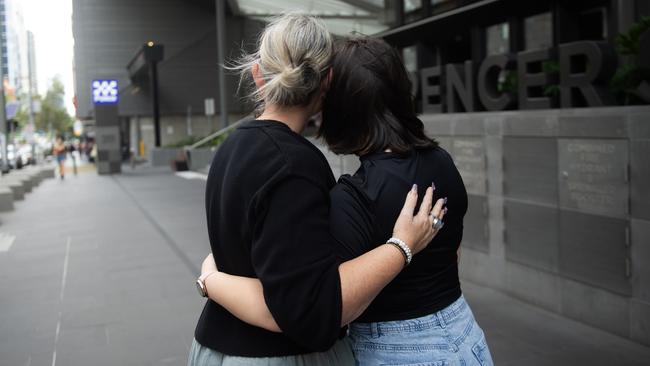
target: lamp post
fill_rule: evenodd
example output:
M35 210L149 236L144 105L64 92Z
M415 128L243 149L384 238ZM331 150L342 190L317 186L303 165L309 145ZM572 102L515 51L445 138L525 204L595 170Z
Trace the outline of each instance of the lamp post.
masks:
M227 100L226 99L227 93L225 75L223 68L223 64L225 64L225 53L224 49L225 39L225 31L226 27L225 20L225 1L221 0L215 0L216 12L217 45L218 69L218 73L220 112L220 116L223 129L228 126Z
M160 127L160 115L159 104L158 81L158 70L157 66L159 62L163 60L164 54L164 48L162 44L157 44L153 41L148 41L139 49L127 66L127 70L129 74L132 84L139 86L144 86L145 82L149 82L149 86L151 90L153 117L155 136L155 146L159 148L161 144Z
M149 64L150 80L151 93L152 97L153 118L155 133L155 146L160 148L161 144L160 117L158 82L158 74L157 63L163 59L164 51L163 45L156 44L152 41L150 41L143 47L144 60Z

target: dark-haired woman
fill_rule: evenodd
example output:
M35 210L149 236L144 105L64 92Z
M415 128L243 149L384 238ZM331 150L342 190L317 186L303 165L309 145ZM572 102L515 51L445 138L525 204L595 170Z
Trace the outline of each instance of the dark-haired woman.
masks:
M414 112L409 79L397 51L381 40L357 39L341 42L336 50L332 68L333 76L323 107L323 121L320 133L334 152L360 155L361 167L353 176L343 175L331 192L330 227L343 260L357 257L373 249L372 243L377 243L390 236L391 227L401 208L401 192L414 182L422 186L435 181L435 198L444 197L448 202L448 213L445 217L445 226L426 248L388 285L375 298L350 326L349 333L357 363L361 365L492 365L492 360L483 332L476 322L467 303L462 295L458 275L458 252L463 230L463 218L467 208L467 195L461 178L449 154L425 134L423 125ZM208 283L210 297L218 302L239 300L247 322L275 331L281 330L269 320L261 291L237 278L216 277ZM207 271L216 270L208 257L204 263ZM230 292L231 288L239 288L238 293Z

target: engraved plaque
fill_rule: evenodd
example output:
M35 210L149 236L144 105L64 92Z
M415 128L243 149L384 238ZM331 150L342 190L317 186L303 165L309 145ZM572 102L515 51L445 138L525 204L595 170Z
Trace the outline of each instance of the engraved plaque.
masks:
M627 172L629 160L629 145L627 140L603 139L559 139L558 143L559 157L559 186L560 204L562 208L574 209L585 212L614 216L626 216L629 211L629 185L627 177Z
M628 277L631 275L631 263L629 262L627 245L630 239L629 222L623 219L612 218L577 212L560 210L560 270L563 275L624 295L629 295L631 291L631 285Z
M504 202L506 258L513 261L554 272L558 269L559 214L557 208L507 200Z
M455 137L451 142L452 149L450 152L461 175L465 185L467 192L471 194L482 195L486 195L486 161L485 144L483 138L479 137Z
M549 138L507 137L503 139L504 179L503 183L504 195L507 197L553 205L557 204L558 191L557 186L557 145L556 140Z
M468 209L463 221L463 238L462 242L464 247L467 247L485 252L488 252L489 248L488 217L488 207L487 198L484 196L479 196L468 194Z
M650 221L650 162L648 158L650 155L650 139L642 140L631 140L630 160L631 188L631 213L634 218L640 218ZM648 127L650 131L650 123Z

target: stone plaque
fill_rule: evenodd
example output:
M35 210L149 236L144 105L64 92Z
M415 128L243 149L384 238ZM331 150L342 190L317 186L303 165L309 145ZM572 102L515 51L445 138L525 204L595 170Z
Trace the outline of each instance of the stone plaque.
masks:
M630 162L631 178L631 213L634 218L641 218L650 221L650 162L648 158L650 157L650 139L645 139L641 140L631 140Z
M482 195L486 195L486 159L485 144L482 137L455 137L451 142L451 154L464 182L466 189L469 194Z
M629 145L627 140L603 139L559 139L558 143L559 159L559 191L561 207L610 216L626 216L629 212L629 199L630 191L628 179Z
M557 208L521 202L506 200L504 204L505 228L506 259L553 272L557 272L559 251L559 213Z
M463 221L463 235L462 244L463 246L482 251L487 253L489 250L488 214L488 208L487 197L468 194L468 209Z
M538 202L544 204L556 205L558 196L557 181L557 144L555 139L548 138L516 137L504 137L503 142L503 166L504 174L503 187L504 196L529 201Z
M452 145L453 137L445 136L439 136L441 137L436 136L435 139L439 144L439 146L446 150L448 152L453 155Z
M613 218L571 211L560 210L560 271L562 275L620 294L627 295L631 294L631 284L629 278L631 274L631 263L628 255L630 238L629 221L624 219Z

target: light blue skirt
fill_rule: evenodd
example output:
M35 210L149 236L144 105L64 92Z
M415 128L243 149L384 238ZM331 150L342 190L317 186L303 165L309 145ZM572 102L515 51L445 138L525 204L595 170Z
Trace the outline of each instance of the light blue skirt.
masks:
M264 357L256 358L233 356L225 355L219 352L203 346L194 340L191 348L188 362L188 366L257 366L261 365L268 366L336 366L355 366L355 361L347 338L342 340L337 341L331 349L325 352L290 356L276 357Z
M474 318L471 309L462 296L453 303L439 312L422 317L408 320L371 323L353 323L350 327L350 337L354 354L358 366L390 365L464 366L493 366L493 361L484 334Z

